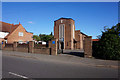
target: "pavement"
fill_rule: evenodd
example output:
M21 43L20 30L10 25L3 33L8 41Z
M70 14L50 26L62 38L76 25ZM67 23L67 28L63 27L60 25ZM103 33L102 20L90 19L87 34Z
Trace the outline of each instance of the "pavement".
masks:
M108 60L104 60L96 59L86 58L70 55L64 54L60 54L56 56L54 55L36 54L20 52L10 51L2 51L3 59L3 69L2 67L3 74L3 78L23 78L117 78L118 76L118 61Z
M70 55L64 54L60 54L56 56L57 55L52 55L38 54L29 53L19 52L13 51L15 52L11 51L2 51L2 54L5 55L14 56L28 58L39 59L40 60L49 61L56 62L56 61L65 63L65 61L68 63L80 64L92 66L102 67L117 68L118 68L118 61L110 60L95 59L91 58L86 58Z

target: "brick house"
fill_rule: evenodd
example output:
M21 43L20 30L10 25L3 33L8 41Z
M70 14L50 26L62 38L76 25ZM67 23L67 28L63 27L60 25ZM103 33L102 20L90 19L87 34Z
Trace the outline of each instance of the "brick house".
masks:
M32 41L33 40L32 36L33 38L33 33L27 32L23 26L19 23L20 24L14 24L16 25L3 22L0 22L0 27L1 27L0 31L1 29L0 34L0 40L1 42L4 41L7 43L12 43L16 41L17 42L21 43L25 43L29 41Z
M75 21L71 18L61 18L55 21L54 22L54 38L58 39L58 49L61 49L62 44L63 46L63 48L66 49L73 49L71 50L75 49L79 49L83 50L84 44L84 38L89 36L83 33L79 30L75 30Z

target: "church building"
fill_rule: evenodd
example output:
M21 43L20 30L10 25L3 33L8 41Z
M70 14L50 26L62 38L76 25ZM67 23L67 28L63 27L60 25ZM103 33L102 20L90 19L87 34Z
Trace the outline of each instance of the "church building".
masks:
M54 21L54 38L58 39L58 49L62 49L60 48L67 49L72 49L70 50L78 49L83 50L84 44L84 38L88 36L87 35L83 33L79 30L75 30L75 21L71 18L61 18L59 19Z

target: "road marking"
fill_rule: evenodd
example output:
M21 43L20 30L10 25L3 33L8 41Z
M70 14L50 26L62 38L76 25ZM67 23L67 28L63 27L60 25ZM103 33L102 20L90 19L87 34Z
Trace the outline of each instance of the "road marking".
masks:
M8 73L11 74L15 76L22 77L20 78L28 79L28 77L24 76L11 72Z

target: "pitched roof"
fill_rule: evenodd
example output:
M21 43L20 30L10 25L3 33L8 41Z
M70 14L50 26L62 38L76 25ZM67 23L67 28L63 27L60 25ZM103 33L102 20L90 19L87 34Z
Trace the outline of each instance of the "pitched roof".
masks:
M79 30L75 30L75 32L78 32L86 36L89 36L85 34Z
M1 24L2 22L2 27L1 31L4 32L9 32L9 34L4 38L7 38L17 27L21 24L16 24L16 25L8 23L7 23L0 21Z
M87 35L82 32L79 32L82 34L86 36L89 36Z
M2 22L2 30L0 31L5 32L9 32L10 33L14 31L19 25L20 24L16 24L16 25L3 22L0 21L1 24Z

